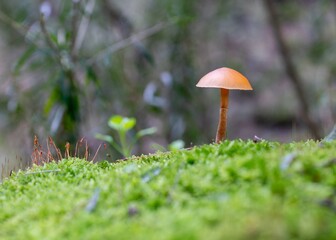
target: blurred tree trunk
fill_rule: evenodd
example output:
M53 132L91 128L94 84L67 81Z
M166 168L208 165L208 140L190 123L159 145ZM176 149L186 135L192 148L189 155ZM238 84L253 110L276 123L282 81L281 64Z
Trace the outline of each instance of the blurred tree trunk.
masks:
M183 138L188 145L199 138L199 127L197 127L200 117L198 117L193 106L197 105L198 100L195 97L195 78L193 39L192 34L193 28L192 21L189 20L185 22L177 23L176 27L172 29L169 50L170 72L172 75L172 87L169 95L168 124L167 133L166 131L168 141L171 141ZM196 14L196 2L192 0L184 0L179 3L179 14L184 17L186 16L192 19Z
M137 121L136 128L141 129L148 127L147 119L148 113L144 109L144 103L142 97L147 81L148 62L149 62L148 58L151 58L151 54L147 50L140 40L136 40L131 44L132 50L129 55L133 60L130 65L129 61L124 67L123 72L123 86L120 86L128 97L120 99L125 107L125 111L121 114L131 117L135 117ZM102 1L102 9L110 21L109 24L116 29L120 36L123 40L127 39L134 35L135 30L133 24L129 18L125 15L123 11L116 6L113 2L106 0ZM144 152L145 148L143 141L137 142L137 152Z
M279 18L278 18L274 4L274 1L270 0L263 0L266 9L268 14L269 19L269 23L272 28L274 37L276 41L282 60L284 66L287 74L293 86L301 107L300 109L305 123L309 129L312 135L316 139L321 139L321 134L318 125L310 115L310 108L308 98L304 88L304 84L302 79L299 74L298 71L293 62L289 48L286 44L281 28Z
M195 45L195 23L199 16L198 2L191 0L164 0L160 1L154 1L151 7L151 14L148 14L148 21L152 23L160 19L165 19L173 24L163 32L161 36L149 40L150 49L160 49L160 52L155 53L160 59L165 58L166 62L160 70L161 78L161 82L153 81L153 84L160 87L157 91L159 97L163 99L166 105L157 107L156 112L152 111L160 118L162 125L161 131L164 142L170 143L175 140L180 139L184 140L187 146L201 142L207 133L202 132L202 127L204 127L204 119L207 118L202 110L204 106L202 97L196 95L197 89L195 86L197 79L195 75L195 59L197 59Z

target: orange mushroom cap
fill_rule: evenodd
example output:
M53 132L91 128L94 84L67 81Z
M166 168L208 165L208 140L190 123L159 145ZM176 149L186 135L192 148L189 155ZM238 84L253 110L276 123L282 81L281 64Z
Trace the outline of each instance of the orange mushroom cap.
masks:
M199 82L198 82L196 86L198 87L215 88L233 89L246 90L252 90L252 88L247 78L237 71L229 68L223 67L210 72L201 78Z

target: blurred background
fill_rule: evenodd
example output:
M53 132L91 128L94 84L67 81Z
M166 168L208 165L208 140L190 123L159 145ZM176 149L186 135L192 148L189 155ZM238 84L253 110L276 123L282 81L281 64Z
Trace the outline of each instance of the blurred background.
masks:
M250 81L255 91L231 91L228 118L227 139L252 139L257 136L266 140L288 142L309 139L320 139L330 130L336 121L336 2L332 0L233 0L229 1L157 0L64 0L42 1L0 0L0 123L1 135L0 144L2 172L8 172L20 163L21 167L31 160L35 134L43 144L50 135L62 150L66 142L73 145L84 136L92 154L102 142L95 138L96 133L113 134L106 121L115 114L137 118L136 130L151 127L157 127L156 134L141 139L134 150L134 154L154 152L153 143L165 147L174 140L180 139L185 142L185 147L213 142L217 126L219 103L219 89L202 89L194 87L202 76L219 67L231 67L243 73ZM103 150L98 159L107 158ZM112 152L111 160L119 157Z

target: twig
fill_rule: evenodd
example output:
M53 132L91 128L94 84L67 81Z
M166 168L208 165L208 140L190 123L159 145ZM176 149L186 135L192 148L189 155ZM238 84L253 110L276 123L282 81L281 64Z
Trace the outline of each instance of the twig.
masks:
M257 136L256 134L253 139L254 144L255 143L260 142L266 140L262 138Z
M74 56L74 52L73 51L75 44L75 43L77 36L78 23L79 13L80 1L72 1L72 9L71 26L71 33L72 33L70 41L71 41L70 43L71 55Z
M50 136L49 137L49 143L52 144L52 145L54 148L57 154L58 160L61 161L63 157L62 156L60 149L56 147L55 143L54 142Z
M79 150L82 145L83 140L84 142L84 137L83 137L78 141L76 142L75 153L75 157L74 155L75 159L77 157L79 157Z
M33 45L38 48L43 48L43 45L42 47L39 41L37 41L33 40L28 37L26 37L27 33L29 30L29 28L15 21L9 17L1 11L0 12L0 20L12 28L24 38L29 44Z
M39 143L37 136L35 134L34 139L33 152L31 157L32 159L32 163L38 165L44 162L45 162L45 158L44 160L43 155L42 147Z
M17 22L13 20L1 11L0 12L0 21L8 25L15 30L20 34L24 36L25 36L26 32L27 32L27 28Z
M114 4L107 0L103 0L102 3L103 11L105 11L107 15L110 19L111 24L115 26L119 31L121 35L124 39L131 36L131 35L133 31L133 27L131 23L128 19Z
M92 159L92 161L93 163L95 159L102 145L103 144L100 144L97 149Z
M274 1L270 0L263 0L265 6L268 12L269 18L269 22L272 28L275 39L280 53L282 58L282 61L285 67L285 69L290 80L293 85L300 104L303 117L305 122L314 138L319 139L321 138L321 136L318 125L315 122L310 116L310 112L308 100L306 93L303 86L303 81L300 76L297 69L293 63L289 48L286 44L284 37L282 33L279 19L277 15L276 10L274 5Z
M323 140L323 142L330 142L336 140L336 124L335 124L332 130Z
M87 31L88 26L90 21L90 17L94 9L95 4L95 0L90 0L85 7L85 13L84 13L78 28L78 30L76 34L76 38L74 40L74 45L72 50L72 54L76 56L81 47L84 40L85 35Z
M103 49L103 50L98 51L98 53L87 60L87 64L91 65L92 64L103 57L108 54L111 54L128 46L136 43L160 31L171 24L169 23L163 23L161 22L145 30L133 35L128 38L127 38L115 43L108 47Z
M87 141L85 141L85 160L88 160L89 154L89 150Z
M41 13L40 16L39 21L42 33L46 41L46 42L51 49L58 55L59 55L58 49L52 41L50 35L47 30L45 21L45 17L43 13Z
M57 61L60 66L63 70L66 75L67 75L70 82L75 80L74 79L75 74L73 70L73 69L70 68L66 62L65 64L64 58L61 53L61 51L58 47L58 46L54 44L46 27L45 17L44 14L41 13L40 18L39 20L42 33L48 46L52 49L55 54L56 61ZM68 59L72 62L73 60L72 58Z
M49 141L50 140L45 141L47 142L47 159L49 163L51 161L49 160L54 161L55 160L50 150Z

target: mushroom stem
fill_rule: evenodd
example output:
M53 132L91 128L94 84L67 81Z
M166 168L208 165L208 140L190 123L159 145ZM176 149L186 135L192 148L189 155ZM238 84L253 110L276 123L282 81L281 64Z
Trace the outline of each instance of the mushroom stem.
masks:
M216 143L218 143L220 142L225 138L226 134L226 126L227 116L228 104L229 90L225 89L220 89L221 91L221 99L219 115L219 120L216 137Z

